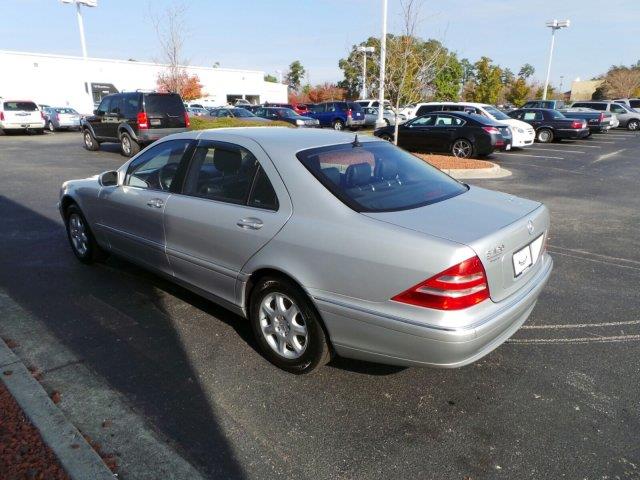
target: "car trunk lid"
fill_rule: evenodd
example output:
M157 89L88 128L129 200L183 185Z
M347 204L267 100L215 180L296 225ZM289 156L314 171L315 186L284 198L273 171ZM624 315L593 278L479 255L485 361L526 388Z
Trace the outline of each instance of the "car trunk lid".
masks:
M503 300L526 284L541 266L540 255L545 237L534 245L537 251L529 250L529 257L532 261L532 265L516 275L513 255L524 250L523 254L516 258L517 263L525 259L526 248L542 235L546 235L549 225L549 211L539 203L502 193L490 191L477 187L470 187L468 192L438 203L414 209L393 212L365 213L369 217L395 225L469 246L478 255L486 271L491 298L495 302Z

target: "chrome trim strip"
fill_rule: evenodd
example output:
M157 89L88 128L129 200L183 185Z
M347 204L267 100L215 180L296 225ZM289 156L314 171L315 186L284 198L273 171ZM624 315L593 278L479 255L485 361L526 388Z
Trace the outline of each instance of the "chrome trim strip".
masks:
M387 314L334 300L316 296L313 297L315 300L372 315L407 324L433 330L455 332L463 332L475 329L482 326L523 300L534 290L540 287L540 284L545 281L549 275L553 265L554 264L550 256L547 264L537 275L530 280L530 287L518 293L516 297L511 300L498 310L472 324L462 327L445 327L438 325L421 323L408 319Z

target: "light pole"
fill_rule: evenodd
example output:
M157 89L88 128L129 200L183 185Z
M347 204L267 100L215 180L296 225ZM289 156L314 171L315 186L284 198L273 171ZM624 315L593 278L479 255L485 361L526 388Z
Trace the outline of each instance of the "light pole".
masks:
M65 4L75 4L76 8L78 25L80 34L80 38L84 64L85 76L87 73L88 56L85 37L83 20L81 8L81 4L87 7L97 7L97 0L59 0ZM91 106L93 106L93 97L89 87L89 81L83 81L85 90L89 98Z
M376 122L376 129L387 125L383 118L384 110L384 102L385 92L384 94L386 55L386 46L387 24L387 0L382 0L382 34L381 39L380 62L379 87L379 99L378 116Z
M546 27L550 27L552 31L552 35L550 48L548 65L545 83L543 93L543 100L546 100L550 76L552 60L555 38L555 31L564 28L568 28L570 25L570 20L560 21L555 19L546 23Z
M367 97L366 77L366 73L367 53L372 53L375 51L374 47L368 46L370 47L364 46L358 46L357 51L363 53L363 72L362 79L361 99L366 99Z

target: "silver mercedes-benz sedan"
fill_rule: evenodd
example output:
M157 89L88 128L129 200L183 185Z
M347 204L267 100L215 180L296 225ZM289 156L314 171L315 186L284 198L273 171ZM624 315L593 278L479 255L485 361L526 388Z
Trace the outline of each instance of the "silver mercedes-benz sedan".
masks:
M460 183L414 156L383 140L324 130L251 127L187 132L169 136L146 148L118 169L87 179L64 182L59 205L74 255L85 264L105 258L108 253L117 254L167 277L248 319L264 356L278 367L297 373L309 372L328 361L333 354L389 364L459 367L479 359L508 339L528 318L552 269L552 260L545 250L550 212L540 203Z

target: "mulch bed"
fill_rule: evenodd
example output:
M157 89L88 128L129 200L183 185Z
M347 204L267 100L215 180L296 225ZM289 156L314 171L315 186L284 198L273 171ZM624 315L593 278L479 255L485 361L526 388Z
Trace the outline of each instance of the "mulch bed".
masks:
M28 420L5 386L0 381L0 480L69 480L69 476L63 470L53 453L43 441L38 431ZM11 370L5 370L0 375L11 375Z
M413 153L415 155L441 170L460 169L476 169L489 168L494 167L492 163L487 161L472 159L460 159L453 156L418 153Z

